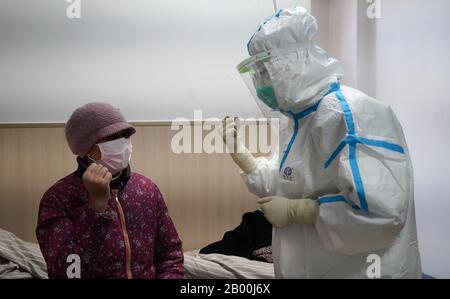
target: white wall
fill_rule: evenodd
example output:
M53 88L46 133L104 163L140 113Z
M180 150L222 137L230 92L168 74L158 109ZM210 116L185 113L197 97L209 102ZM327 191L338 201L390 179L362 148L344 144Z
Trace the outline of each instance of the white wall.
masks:
M247 57L246 43L261 22L274 13L273 0L166 0L162 1L140 0L81 0L81 20L69 20L66 16L67 1L43 0L1 0L0 8L0 122L65 121L75 108L88 101L107 101L121 108L130 120L168 120L178 117L193 118L193 109L202 109L205 117L222 117L228 114L246 117L259 115L259 110L235 68L237 64ZM310 0L277 0L279 7L303 5L309 8Z
M313 0L311 3L311 11L314 16L317 20L319 27L319 31L314 38L314 42L321 47L330 51L329 47L330 31L330 0Z
M357 34L357 7L358 9L357 0L313 0L311 3L311 9L312 13L317 19L319 27L319 32L315 38L315 42L327 51L330 56L339 60L343 64L345 76L342 81L346 85L357 86L357 60L358 53Z
M342 82L348 85L355 86L357 83L357 62L355 58L357 57L357 42L356 44L357 29L355 16L357 11L356 0L330 0L330 15L329 28L329 45L328 50L330 55L340 60L343 65L345 76Z
M341 60L344 66L346 75L344 83L357 88L378 99L391 105L403 126L412 158L415 171L415 196L418 233L424 272L440 278L450 278L450 216L450 174L447 157L450 153L450 86L448 82L450 75L450 61L448 57L450 50L450 20L447 15L450 10L450 0L381 0L381 19L368 19L367 14L368 2L361 0L313 0L312 5L312 13L317 16L321 30L317 39L328 45L328 54Z
M365 1L355 0L314 0L311 4L311 9L319 24L319 31L314 41L326 50L330 56L338 59L344 67L345 76L342 81L344 84L359 88L370 95L374 95L374 76L376 65L374 64L375 38L376 22L372 21L368 21L366 13L369 4Z
M450 62L449 58L450 48L450 19L448 15L450 8L450 0L393 0L383 1L382 18L377 22L376 35L376 96L392 105L403 125L411 153L415 170L417 224L424 271L442 278L450 278L450 156Z

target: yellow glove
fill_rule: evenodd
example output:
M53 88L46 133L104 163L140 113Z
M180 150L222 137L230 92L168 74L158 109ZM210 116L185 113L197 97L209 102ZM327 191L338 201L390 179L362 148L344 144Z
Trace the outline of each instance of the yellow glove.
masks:
M231 153L230 155L235 163L247 174L252 172L256 167L256 160L241 141L239 141L236 122L229 117L225 117L223 121L223 128L224 128L222 137L228 149Z
M292 224L314 224L318 214L318 205L315 200L307 199L289 199L275 196L261 199L257 202L262 205L260 206L267 220L276 228L282 228Z

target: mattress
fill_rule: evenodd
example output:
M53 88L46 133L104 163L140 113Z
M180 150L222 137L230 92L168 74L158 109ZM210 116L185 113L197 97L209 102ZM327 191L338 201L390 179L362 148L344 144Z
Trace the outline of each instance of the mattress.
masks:
M186 252L184 255L185 261L184 266L187 279L269 279L274 278L273 264L255 261L240 257L217 254L199 254L199 250ZM11 278L9 279L28 278L33 278L44 279L48 278L45 261L37 244L26 242L22 240L10 232L0 229L0 279Z
M184 264L186 278L191 279L274 279L274 271L273 264L259 261L255 261L240 257L218 254L199 254L199 250L186 252L184 255L185 259Z

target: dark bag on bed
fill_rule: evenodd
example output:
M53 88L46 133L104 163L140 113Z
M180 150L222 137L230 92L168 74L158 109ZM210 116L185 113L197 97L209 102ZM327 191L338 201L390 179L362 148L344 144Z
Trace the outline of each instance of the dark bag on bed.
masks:
M266 219L261 211L255 211L243 215L241 224L233 230L225 233L222 240L211 244L200 250L200 254L207 254L216 253L220 254L238 256L254 260L266 262L270 261L272 258L267 256L267 252L271 252L272 226ZM254 252L266 252L265 256Z

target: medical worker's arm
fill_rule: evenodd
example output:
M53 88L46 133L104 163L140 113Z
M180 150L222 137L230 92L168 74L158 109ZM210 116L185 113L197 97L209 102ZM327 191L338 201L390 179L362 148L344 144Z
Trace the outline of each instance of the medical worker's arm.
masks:
M347 144L326 168L327 174L338 190L337 194L329 194L318 198L319 212L315 226L322 241L328 249L336 252L351 255L384 249L392 245L404 225L409 202L412 172L407 154L406 143L400 128L393 114L388 119L392 119L392 123L383 123L383 127L391 129L380 130L381 136L372 138L379 140L384 140L403 146L405 153L397 152L380 147L375 147L357 143L354 150ZM332 153L330 144L336 146L342 141L337 139L329 141L330 135L325 136L319 133L314 137L317 150L322 153L324 164ZM316 167L325 167L323 164Z
M278 156L276 152L270 160L264 157L254 158L253 156L239 139L236 124L232 119L226 117L223 122L223 137L227 147L234 162L239 166L242 171L241 175L249 190L251 192L259 197L264 197L274 195L277 180L276 180L278 172Z
M262 205L260 206L267 220L276 228L282 228L291 224L314 224L316 220L318 212L318 205L316 200L306 199L289 199L275 196L261 199L257 202Z
M234 120L228 117L223 120L224 133L223 131L223 138L229 152L233 160L240 168L243 172L247 174L252 172L256 167L256 161L253 156L245 146L238 138L237 126Z

